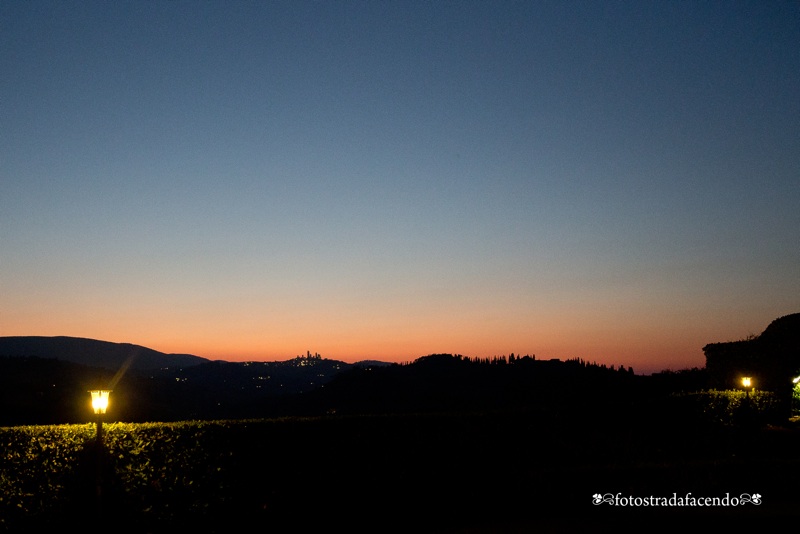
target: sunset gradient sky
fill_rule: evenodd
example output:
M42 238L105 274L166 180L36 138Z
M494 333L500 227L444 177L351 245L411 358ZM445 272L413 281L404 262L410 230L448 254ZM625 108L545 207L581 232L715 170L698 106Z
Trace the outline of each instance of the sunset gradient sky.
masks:
M520 354L630 366L639 373L704 365L703 345L758 334L775 318L800 311L800 2L497 1L141 2L6 1L0 9L0 335L65 335L139 344L153 349L228 360L285 360L310 350L330 359L408 361L438 351L480 357Z

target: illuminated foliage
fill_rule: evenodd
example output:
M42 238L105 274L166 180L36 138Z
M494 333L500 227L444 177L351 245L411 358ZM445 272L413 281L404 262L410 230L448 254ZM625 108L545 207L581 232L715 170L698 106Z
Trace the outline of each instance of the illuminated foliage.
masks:
M792 411L793 415L800 413L800 381L794 385L792 392Z
M10 517L45 511L63 498L66 480L73 471L80 451L86 442L94 437L95 429L93 423L84 425L30 426L7 428L0 428L0 447L2 451L0 458L0 525L5 525Z
M177 505L185 509L201 509L210 505L209 495L224 500L227 495L224 474L227 460L233 453L218 446L226 442L233 426L247 423L219 422L145 423L109 423L104 426L102 456L107 480L103 482L111 487L122 488L127 505L140 514L168 517ZM3 451L0 457L0 526L7 527L16 520L59 513L74 503L76 486L91 486L95 465L95 424L31 426L0 428L0 445Z
M675 396L689 401L695 411L706 422L728 426L768 420L776 414L782 413L780 399L773 392L757 390L750 392L739 390L720 390L712 389L690 393L682 393Z

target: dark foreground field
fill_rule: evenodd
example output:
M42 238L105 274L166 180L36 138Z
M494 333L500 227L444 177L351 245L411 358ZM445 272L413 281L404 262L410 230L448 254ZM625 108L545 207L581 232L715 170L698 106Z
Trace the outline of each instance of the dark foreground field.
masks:
M790 425L749 427L715 426L659 417L627 417L625 413L559 414L530 411L504 412L343 416L175 424L171 426L107 425L100 466L90 439L62 466L41 465L41 471L56 469L49 486L25 502L40 502L39 507L21 511L6 499L0 506L5 531L22 532L100 527L109 532L232 532L239 528L249 532L310 532L335 529L350 532L611 532L736 527L770 528L799 517L800 431ZM608 500L682 498L749 497L759 502L728 506L613 506ZM6 446L3 475L8 483L11 447ZM102 500L95 495L98 473L102 481ZM595 493L607 502L593 505ZM6 442L14 429L4 429Z

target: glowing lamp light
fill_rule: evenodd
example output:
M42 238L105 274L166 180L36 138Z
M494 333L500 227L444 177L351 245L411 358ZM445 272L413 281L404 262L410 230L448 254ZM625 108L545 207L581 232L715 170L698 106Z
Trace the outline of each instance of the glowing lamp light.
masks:
M743 377L742 380L743 387L747 388L751 387L751 377Z
M800 376L793 378L792 382L795 384L796 384L800 383Z
M92 407L95 414L100 415L105 414L107 410L109 401L109 395L111 392L111 390L93 390L89 391L92 401Z

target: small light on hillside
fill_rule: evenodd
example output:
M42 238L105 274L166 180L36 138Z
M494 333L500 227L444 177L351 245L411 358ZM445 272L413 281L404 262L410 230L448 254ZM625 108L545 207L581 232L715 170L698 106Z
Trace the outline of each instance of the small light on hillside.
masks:
M94 390L90 391L92 402L92 407L95 414L100 415L105 414L107 410L109 401L109 395L112 390Z

